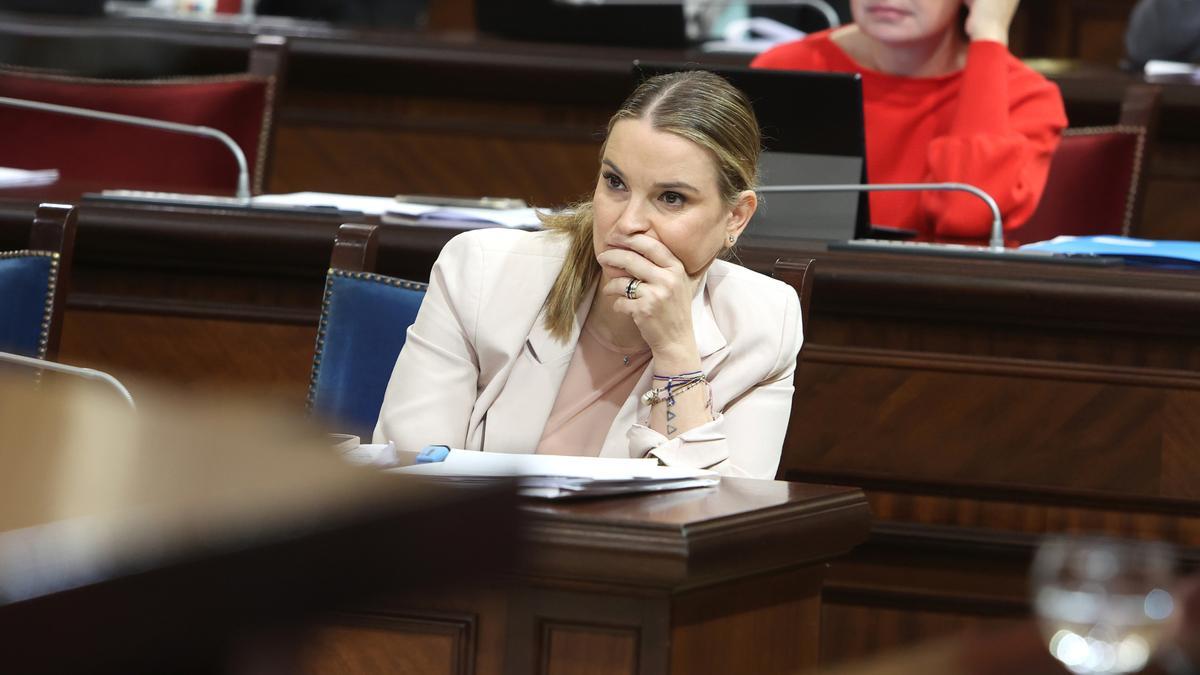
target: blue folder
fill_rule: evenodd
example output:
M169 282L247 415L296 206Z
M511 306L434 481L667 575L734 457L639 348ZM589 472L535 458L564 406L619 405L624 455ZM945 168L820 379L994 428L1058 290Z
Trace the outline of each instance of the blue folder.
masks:
M1115 257L1121 258L1128 265L1136 265L1175 269L1200 269L1200 241L1152 240L1103 235L1099 236L1060 236L1050 240L1024 245L1021 249L1042 251L1065 255L1085 255Z

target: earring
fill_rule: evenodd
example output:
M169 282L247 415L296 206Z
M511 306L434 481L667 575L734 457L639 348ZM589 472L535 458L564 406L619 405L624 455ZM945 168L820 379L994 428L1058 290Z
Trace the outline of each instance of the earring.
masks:
M729 244L732 245L734 244L736 240L735 236L731 234L728 238Z

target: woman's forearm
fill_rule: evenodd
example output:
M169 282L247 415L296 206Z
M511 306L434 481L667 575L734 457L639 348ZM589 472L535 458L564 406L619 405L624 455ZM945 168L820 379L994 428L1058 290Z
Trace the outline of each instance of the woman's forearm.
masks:
M656 356L654 360L653 392L647 394L651 407L649 427L670 439L712 420L710 389L700 368L700 358L694 347L680 354Z

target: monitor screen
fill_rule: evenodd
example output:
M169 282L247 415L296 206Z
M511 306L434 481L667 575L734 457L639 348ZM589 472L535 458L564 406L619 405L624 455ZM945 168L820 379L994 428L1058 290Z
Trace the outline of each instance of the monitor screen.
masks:
M721 76L746 93L753 105L763 135L764 151L760 161L760 185L829 184L859 184L867 182L861 79L857 74L767 70L733 67L704 67ZM867 193L760 194L759 208L744 236L748 243L770 244L770 240L795 239L838 241L871 236ZM633 62L634 83L655 75L697 69L693 64Z
M678 2L635 4L628 3L566 2L559 0L485 0L474 4L477 25L480 31L516 39L568 43L582 43L663 48L682 47L688 44L682 5Z

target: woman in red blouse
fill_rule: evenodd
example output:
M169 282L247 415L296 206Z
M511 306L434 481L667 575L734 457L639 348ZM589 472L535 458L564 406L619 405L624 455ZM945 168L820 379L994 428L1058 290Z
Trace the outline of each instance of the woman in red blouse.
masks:
M994 197L1003 213L1006 231L1019 227L1034 211L1044 186L1050 160L1067 121L1058 87L1024 65L1007 50L1008 30L1019 0L850 0L854 23L771 49L753 60L753 67L862 73L869 180L874 183L956 181L978 186ZM938 192L889 192L870 195L872 222L935 236L985 238L992 218L984 204L970 194Z

